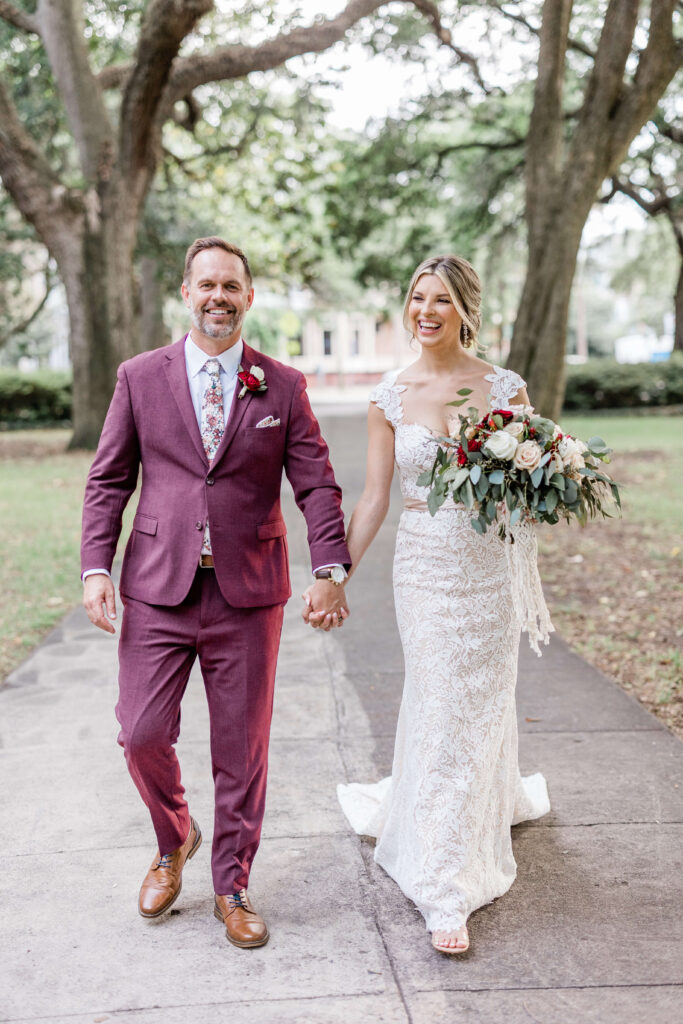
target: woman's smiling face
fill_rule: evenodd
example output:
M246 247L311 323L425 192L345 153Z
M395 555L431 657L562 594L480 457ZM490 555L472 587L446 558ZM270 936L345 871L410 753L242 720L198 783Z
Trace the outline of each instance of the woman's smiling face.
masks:
M408 317L414 337L421 345L428 347L445 343L459 343L462 319L455 308L449 292L439 276L435 274L422 274L416 283L411 296L408 311Z

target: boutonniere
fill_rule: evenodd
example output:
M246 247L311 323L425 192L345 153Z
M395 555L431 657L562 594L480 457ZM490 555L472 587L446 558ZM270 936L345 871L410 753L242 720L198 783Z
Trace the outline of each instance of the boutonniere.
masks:
M238 395L238 399L242 399L247 392L264 392L268 389L265 379L265 374L262 368L253 364L248 372L243 370L241 364L238 368L238 379L243 385Z

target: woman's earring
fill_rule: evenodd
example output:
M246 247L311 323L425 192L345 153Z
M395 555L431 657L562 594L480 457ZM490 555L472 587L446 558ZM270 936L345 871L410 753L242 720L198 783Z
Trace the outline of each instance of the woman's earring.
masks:
M462 343L464 347L469 347L469 330L467 325L463 321L462 328Z

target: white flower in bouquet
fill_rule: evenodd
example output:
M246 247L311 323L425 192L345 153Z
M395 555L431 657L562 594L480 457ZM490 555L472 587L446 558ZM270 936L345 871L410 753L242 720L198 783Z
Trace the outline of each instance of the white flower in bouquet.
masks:
M538 443L532 440L527 440L518 446L514 456L514 463L517 468L531 472L537 468L544 453Z
M524 433L525 425L523 421L511 421L502 429L516 439L518 439Z
M581 442L577 442L573 437L565 437L559 442L558 449L565 468L569 469L575 472L584 467L585 463L580 446ZM587 446L583 445L583 450L587 450Z
M564 465L561 457L559 453L555 452L550 460L550 464L552 468L555 473L563 473Z
M477 431L477 427L475 425L471 425L466 428L465 435L468 440L472 439L476 435Z
M484 447L485 451L495 458L507 461L511 460L515 454L518 447L518 442L512 435L504 430L500 430L493 433L486 441Z
M458 416L449 416L447 420L447 432L449 437L454 438L458 437L460 430L460 420Z
M568 456L575 453L579 453L579 449L576 440L570 436L565 435L559 443L558 449L561 456L565 462Z
M553 432L552 439L555 441L562 432L562 431L560 426L556 424Z

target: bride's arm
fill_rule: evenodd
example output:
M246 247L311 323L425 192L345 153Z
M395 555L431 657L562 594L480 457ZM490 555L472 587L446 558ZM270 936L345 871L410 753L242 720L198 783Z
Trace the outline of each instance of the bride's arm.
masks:
M394 432L381 409L371 403L368 414L368 450L366 476L364 490L352 514L347 533L346 540L352 563L350 577L355 572L365 552L376 535L386 516L390 501L390 490L394 467Z

